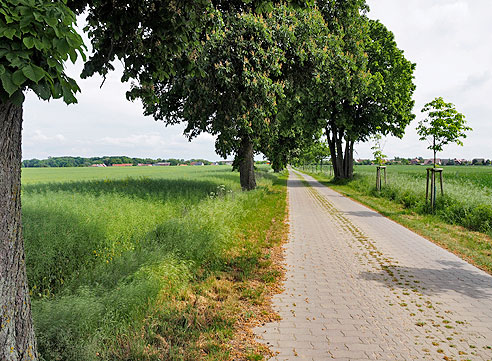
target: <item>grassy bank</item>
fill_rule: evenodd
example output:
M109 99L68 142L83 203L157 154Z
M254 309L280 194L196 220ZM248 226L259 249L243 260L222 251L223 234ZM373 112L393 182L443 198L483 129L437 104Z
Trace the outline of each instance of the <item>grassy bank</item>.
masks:
M483 269L492 274L492 193L492 168L484 167L444 167L444 183L445 197L438 197L435 213L431 211L425 201L426 172L424 167L412 166L388 166L388 184L380 193L375 190L375 168L370 166L356 166L354 180L347 182L336 182L326 173L308 173L335 190L371 207L386 216L415 231L425 237L459 255Z
M242 354L254 359L257 352L253 343L246 339L238 343L236 335L242 324L256 318L270 317L269 311L262 306L271 286L278 280L280 272L270 258L286 234L285 218L286 206L285 180L265 171L259 171L259 188L252 192L240 192L238 174L230 172L230 167L86 169L51 170L25 169L23 175L22 201L28 277L32 292L34 318L42 360L230 360L237 349L243 350Z

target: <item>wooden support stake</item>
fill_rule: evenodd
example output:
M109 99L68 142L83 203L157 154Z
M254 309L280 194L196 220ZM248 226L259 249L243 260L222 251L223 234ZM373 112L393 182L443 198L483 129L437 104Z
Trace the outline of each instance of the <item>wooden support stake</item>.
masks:
M440 182L441 196L445 195L444 194L443 187L443 168L427 168L427 175L426 198L426 202L427 202L429 194L429 172L430 174L430 179L431 183L430 195L431 207L433 211L435 209L437 192L437 184L436 173L439 173L439 180Z
M387 183L387 179L386 166L377 166L376 179L376 185L377 191L381 191L382 187L382 170L384 173L384 184L386 187Z
M431 206L432 210L434 210L435 204L435 172L431 171Z
M429 185L430 168L427 168L426 186L426 203L427 203L429 196Z
M444 196L443 185L443 173L442 171L438 172L440 173L440 179L441 191L441 195Z

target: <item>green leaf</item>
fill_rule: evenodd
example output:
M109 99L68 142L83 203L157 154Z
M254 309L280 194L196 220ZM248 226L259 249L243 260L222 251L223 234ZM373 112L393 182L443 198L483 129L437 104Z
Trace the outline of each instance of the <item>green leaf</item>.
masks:
M35 65L28 65L24 67L23 66L22 70L25 76L29 79L37 83L45 76L45 71L41 68Z
M54 28L57 26L58 22L56 18L46 18L45 20L47 24Z
M10 28L4 31L4 36L11 40L12 40L14 35L15 35L17 30L14 28Z
M48 58L47 61L48 65L53 68L54 67L56 67L58 63L57 61L51 58Z
M20 88L14 84L12 80L12 76L10 72L6 72L0 76L0 79L2 83L4 90L11 96Z
M0 75L4 74L5 72L5 67L2 65L0 65Z
M45 49L45 45L44 44L41 40L37 39L34 39L34 44L36 48L36 49L41 50Z
M13 103L16 105L21 106L25 99L25 97L22 91L18 90L12 95L10 99L12 103Z
M23 29L30 26L34 19L35 18L31 15L26 15L21 17L20 25L21 29ZM25 32L24 30L23 32Z
M58 39L56 40L55 41L55 46L56 46L59 53L62 54L66 54L70 51L70 47L68 43L65 39Z
M62 90L60 82L56 82L52 87L52 94L54 99L58 99L62 97Z
M63 99L66 104L70 104L77 103L77 100L73 94L72 90L69 84L68 83L66 84L62 84Z
M32 84L31 88L41 99L45 100L49 100L51 98L52 92L51 94L51 89L49 85L46 81L42 81L44 82L40 82L37 84Z
M27 79L22 70L20 69L16 71L15 71L12 76L12 82L17 86L19 86L23 84Z
M34 38L30 37L25 37L23 40L24 45L29 49L31 49L33 48L35 44L34 42Z
M71 49L70 48L69 55L72 62L73 63L75 63L77 59L77 54L75 50Z

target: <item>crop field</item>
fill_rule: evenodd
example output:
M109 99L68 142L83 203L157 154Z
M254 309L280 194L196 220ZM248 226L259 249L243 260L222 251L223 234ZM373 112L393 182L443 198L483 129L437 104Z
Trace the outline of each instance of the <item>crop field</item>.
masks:
M225 360L231 357L231 348L226 345L233 339L237 320L255 316L243 305L261 303L268 286L276 282L281 272L272 267L269 250L280 243L285 234L284 220L286 209L285 177L278 177L264 168L258 172L258 189L251 192L241 192L238 175L229 166L203 167L168 167L23 169L22 204L27 270L32 297L34 321L42 360Z

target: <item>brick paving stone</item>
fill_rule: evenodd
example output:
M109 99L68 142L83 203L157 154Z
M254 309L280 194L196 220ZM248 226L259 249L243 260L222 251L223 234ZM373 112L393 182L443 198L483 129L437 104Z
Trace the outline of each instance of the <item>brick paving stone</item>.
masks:
M457 360L492 360L492 277L450 253L392 221L320 184L310 177L291 171L288 183L290 236L285 248L286 268L285 292L274 297L273 302L282 319L255 329L256 335L278 353L272 360Z

